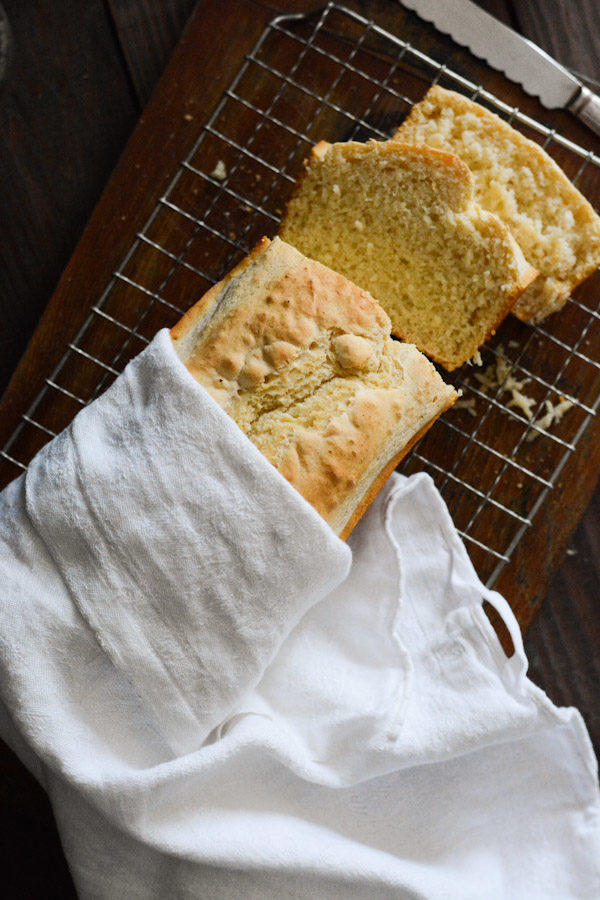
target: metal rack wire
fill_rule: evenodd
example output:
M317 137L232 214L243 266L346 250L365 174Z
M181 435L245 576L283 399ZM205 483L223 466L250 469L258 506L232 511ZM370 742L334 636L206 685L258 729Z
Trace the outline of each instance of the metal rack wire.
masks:
M496 97L354 11L331 2L318 15L278 16L265 29L113 276L91 307L87 318L0 455L16 472L25 469L33 452L66 426L76 412L101 393L162 326L171 326L195 300L249 250L263 234L273 235L306 153L317 140L387 139L432 83L440 82L485 104L545 147L596 205L600 199L600 159ZM474 402L474 409L451 409L405 459L401 471L427 470L437 482L482 578L493 585L555 484L600 403L600 319L596 275L582 293L570 299L561 314L535 328L510 318L482 353L484 366L499 360L507 361L515 378L524 379L535 404L532 418L507 404L502 382L491 389L481 384L474 367L464 366L453 379ZM568 399L573 407L549 432L539 427L548 400Z

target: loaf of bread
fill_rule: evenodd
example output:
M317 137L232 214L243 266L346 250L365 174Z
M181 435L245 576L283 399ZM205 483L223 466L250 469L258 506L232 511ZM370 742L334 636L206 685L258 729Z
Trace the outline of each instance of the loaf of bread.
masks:
M279 235L307 255L336 270L370 292L390 316L394 335L412 343L450 371L471 358L511 309L520 294L536 274L525 261L508 228L497 217L485 211L473 201L473 178L468 168L456 155L422 146L407 146L394 141L382 142L328 144L322 141L314 148L285 213Z
M235 269L194 305L170 332L177 353L190 372L275 467L343 538L347 536L399 460L457 395L416 347L390 339L390 319L370 295L337 273L310 259L276 237L271 243L265 238Z
M600 219L588 202L570 182L561 169L539 145L525 137L496 115L460 94L434 86L420 103L414 106L409 116L393 137L400 142L422 144L457 154L470 168L474 177L476 201L485 209L497 215L507 224L529 263L541 273L527 289L512 310L523 320L533 319L538 321L563 306L571 291L600 265Z

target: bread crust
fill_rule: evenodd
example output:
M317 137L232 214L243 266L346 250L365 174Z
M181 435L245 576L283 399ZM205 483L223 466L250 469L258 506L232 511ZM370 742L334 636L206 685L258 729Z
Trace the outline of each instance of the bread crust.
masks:
M377 495L381 491L391 474L410 451L425 434L439 417L454 405L459 395L454 394L448 401L409 441L382 469L378 476L372 483L370 488L356 507L350 518L339 534L340 538L345 540L350 534Z
M424 143L418 144L404 142L394 138L394 146L390 146L390 142L370 140L363 144L356 142L349 142L358 150L363 147L366 153L372 144L378 144L380 153L392 157L396 154L396 148L400 147L404 151L413 153L423 158L427 158L442 163L458 177L473 182L473 176L471 170L455 153L432 147ZM311 160L322 160L333 145L329 142L321 140L311 150L310 156L304 162L305 169L309 165Z
M204 322L216 308L223 293L234 280L242 275L267 248L271 244L271 240L264 235L251 251L228 273L199 299L170 330L171 339L176 347L184 338L201 330Z

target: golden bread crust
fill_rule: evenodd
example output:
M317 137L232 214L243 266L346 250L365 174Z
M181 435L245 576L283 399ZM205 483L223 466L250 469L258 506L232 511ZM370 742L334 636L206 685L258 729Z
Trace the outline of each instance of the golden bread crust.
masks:
M175 346L180 340L203 326L203 322L215 308L222 294L231 282L242 275L245 270L250 267L256 258L267 249L271 242L267 237L263 237L247 255L219 282L214 285L196 302L170 330L170 336Z
M414 434L409 440L386 464L381 470L360 502L355 508L351 516L340 532L340 537L345 540L352 531L382 488L392 473L409 452L424 435L438 418L455 403L458 395L454 394L447 399L445 406L438 411L435 416Z

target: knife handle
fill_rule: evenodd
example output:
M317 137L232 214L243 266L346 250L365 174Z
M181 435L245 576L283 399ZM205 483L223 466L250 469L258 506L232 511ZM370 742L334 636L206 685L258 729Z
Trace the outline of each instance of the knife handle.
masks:
M567 108L581 119L595 134L600 135L600 97L583 85L580 90L568 105Z

